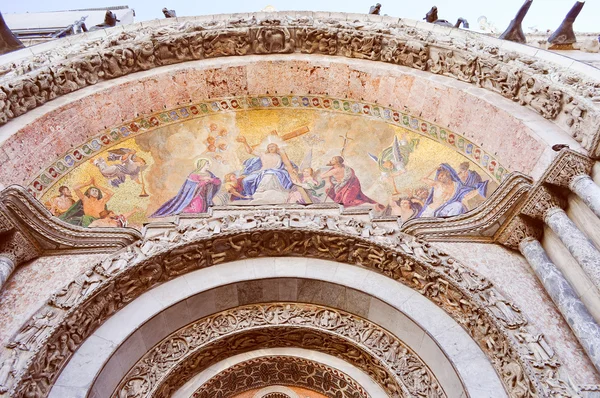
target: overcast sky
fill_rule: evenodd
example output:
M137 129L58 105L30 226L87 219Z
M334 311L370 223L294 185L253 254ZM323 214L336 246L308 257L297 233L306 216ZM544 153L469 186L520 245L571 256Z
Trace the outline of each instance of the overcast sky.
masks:
M336 0L306 0L300 1L278 0L149 0L110 0L106 1L94 0L3 0L0 9L4 13L17 13L64 10L126 4L136 10L136 21L162 18L161 8L165 7L176 10L178 16L188 16L227 13L259 11L268 5L273 5L277 11L292 10L329 11L366 13L371 5L378 1ZM418 1L395 0L391 1L379 0L382 4L382 14L413 19L422 19L427 11L435 4L438 8L440 18L454 21L459 17L464 17L470 22L473 29L478 27L477 21L480 16L485 16L498 30L503 31L522 4L523 0L444 0ZM535 0L523 24L526 31L532 26L540 30L556 29L575 1L571 0ZM588 0L575 24L575 30L583 32L600 32L600 24L597 19L600 14L600 0ZM115 1L113 5L107 1Z

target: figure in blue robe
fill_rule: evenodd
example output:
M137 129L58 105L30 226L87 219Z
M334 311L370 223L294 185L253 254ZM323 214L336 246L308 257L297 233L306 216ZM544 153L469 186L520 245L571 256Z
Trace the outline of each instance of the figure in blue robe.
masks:
M267 153L247 159L244 163L244 168L242 174L245 176L242 181L243 195L251 197L255 194L267 176L274 176L282 189L288 191L294 186L289 173L283 162L275 144L270 144L267 149ZM269 161L269 168L263 168L263 157Z
M166 202L154 213L149 217L152 218L166 217L183 213L203 213L207 212L209 207L213 204L212 200L219 190L221 184L221 180L208 170L209 160L205 159L198 159L196 170L191 173L182 186L176 196Z
M462 202L466 195L475 190L477 190L481 196L485 197L487 190L487 181L481 181L481 177L476 173L473 175L469 173L471 178L463 182L457 172L448 164L444 163L437 169L435 177L433 186L427 199L424 204L423 208L419 214L419 217L447 217L459 215L467 212L468 210ZM436 196L442 194L435 189L442 189L440 185L445 185L453 183L455 188L453 195L443 203L435 208L430 208L435 201Z

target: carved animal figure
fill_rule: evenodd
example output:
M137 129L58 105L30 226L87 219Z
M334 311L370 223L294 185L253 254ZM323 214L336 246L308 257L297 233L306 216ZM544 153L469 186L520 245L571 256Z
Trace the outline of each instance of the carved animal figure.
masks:
M450 27L459 28L462 24L464 28L469 29L469 24L467 20L463 18L458 18L457 22L453 26L449 21L438 18L438 10L436 6L433 6L424 19L427 22L444 26Z

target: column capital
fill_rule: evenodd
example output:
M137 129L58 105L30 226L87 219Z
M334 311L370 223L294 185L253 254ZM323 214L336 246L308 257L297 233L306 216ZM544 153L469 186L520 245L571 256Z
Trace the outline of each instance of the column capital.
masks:
M586 156L569 149L563 149L546 172L542 179L545 183L569 189L574 178L583 175L590 175L594 162L594 161Z
M529 220L525 217L519 215L511 220L507 228L502 231L497 240L501 244L509 248L516 250L520 250L520 246L521 242L530 239L540 240L542 236L542 228L533 221Z
M565 201L551 190L547 187L543 185L538 185L534 190L521 210L521 213L537 220L543 221L550 210L557 209L561 209L565 207Z

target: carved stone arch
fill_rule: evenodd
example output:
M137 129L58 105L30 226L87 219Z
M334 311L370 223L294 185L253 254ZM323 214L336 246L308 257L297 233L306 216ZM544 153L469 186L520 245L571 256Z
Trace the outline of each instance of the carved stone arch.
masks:
M285 386L302 387L326 395L339 391L349 396L360 398L370 398L368 392L363 389L359 383L346 374L330 366L311 360L299 357L287 356L266 356L252 359L239 363L219 373L195 390L191 398L210 398L220 394L226 396L235 396L241 392L267 386L256 392L254 396L258 398L268 396L268 394L287 394L292 397L297 394ZM231 382L238 373L241 378L248 377L252 380L243 384Z
M50 387L72 354L72 350L66 350L64 355L49 362L49 355L66 339L75 348L103 322L128 303L154 286L191 271L247 258L285 256L326 259L365 267L394 279L419 292L448 313L472 336L493 364L511 396L532 396L548 394L550 390L569 389L568 384L560 380L555 366L534 367L532 358L527 357L529 350L513 336L517 333L527 333L526 320L517 308L509 302L484 279L427 243L405 235L375 234L368 238L373 227L363 225L351 227L335 220L325 225L308 220L301 226L289 227L290 214L281 213L266 225L239 231L238 226L216 219L210 227L205 221L185 234L172 231L132 245L100 264L94 264L91 268L99 282L87 291L85 296L77 295L71 306L57 306L61 296L60 292L26 324L15 337L15 344L28 342L27 351L20 352L22 370L11 387L14 397L25 396L33 391L36 397L46 396ZM69 292L70 284L64 291Z
M411 349L389 332L368 321L349 313L321 306L291 303L266 303L237 307L196 321L174 332L159 342L139 360L122 380L111 397L118 398L135 389L139 397L170 396L197 373L225 358L252 350L279 347L297 347L321 352L338 357L360 369L367 374L391 397L429 396L442 398L447 396L435 376L423 361ZM266 365L262 375L272 373Z
M388 17L379 17L374 21L370 16L337 14L337 21L328 13L290 13L277 13L241 18L232 15L180 18L170 23L165 21L115 28L82 37L92 48L73 47L67 39L57 41L48 52L65 53L64 57L44 59L47 54L36 55L43 62L31 62L31 52L22 49L11 57L24 73L9 73L3 79L3 107L0 111L0 123L5 123L61 95L66 95L103 81L167 65L227 56L296 53L345 57L403 66L436 75L443 75L493 92L527 107L531 111L551 120L593 152L598 140L598 107L590 98L597 94L595 69L586 65L572 65L574 61L538 50L534 55L524 46L515 45L482 35L478 36L434 25ZM584 76L577 85L571 84L567 76L575 71ZM97 34L110 35L112 40L98 41Z

